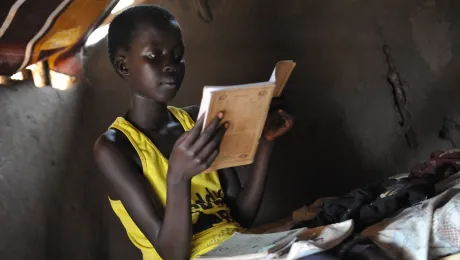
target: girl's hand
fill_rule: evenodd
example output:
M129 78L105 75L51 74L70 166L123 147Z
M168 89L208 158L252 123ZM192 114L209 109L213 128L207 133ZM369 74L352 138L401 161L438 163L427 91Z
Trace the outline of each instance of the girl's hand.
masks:
M186 181L190 181L192 177L200 173L210 167L218 155L221 142L224 134L228 127L228 123L221 124L223 114L221 111L217 116L203 132L200 131L203 129L204 117L200 118L192 130L183 134L176 142L170 156L168 174L168 181L175 183Z
M283 135L292 128L294 120L293 116L281 109L270 111L266 121L264 129L263 136L267 141L273 141L279 137Z

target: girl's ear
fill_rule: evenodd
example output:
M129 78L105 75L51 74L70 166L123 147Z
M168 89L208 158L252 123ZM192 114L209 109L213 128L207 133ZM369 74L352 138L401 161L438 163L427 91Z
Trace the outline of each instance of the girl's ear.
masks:
M123 76L127 76L129 75L129 71L126 60L126 56L117 54L116 58L115 59L115 63L114 61L115 68L118 73Z

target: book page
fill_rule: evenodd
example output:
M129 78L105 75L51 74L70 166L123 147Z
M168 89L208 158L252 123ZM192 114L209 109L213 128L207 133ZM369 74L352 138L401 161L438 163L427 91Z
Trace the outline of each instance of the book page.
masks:
M209 103L207 110L204 106L200 109L206 111L205 127L209 125L219 111L224 111L224 122L229 122L229 127L221 143L219 155L209 170L215 170L230 167L248 164L252 163L258 146L258 142L263 130L271 101L275 84L268 82L240 86L221 88L211 88ZM204 93L209 91L205 87Z
M246 234L236 233L230 238L209 252L199 258L207 259L208 258L231 257L247 255L253 255L257 254L264 255L268 255L270 249L276 247L287 244L295 240L297 236L305 230L305 228L282 232L267 234Z
M274 91L274 95L275 97L279 97L284 89L285 86L293 70L296 65L296 63L291 60L285 60L277 63L269 81L272 82L276 83L276 87Z

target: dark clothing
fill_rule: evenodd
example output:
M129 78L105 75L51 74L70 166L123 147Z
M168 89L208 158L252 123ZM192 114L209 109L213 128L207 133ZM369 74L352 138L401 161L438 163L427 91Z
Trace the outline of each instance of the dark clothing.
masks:
M370 240L366 238L362 238L358 236L356 236L343 243L331 250L317 254L300 258L302 260L387 260L391 259L377 246Z
M429 178L403 178L398 180L394 179L388 179L374 183L365 187L354 190L338 198L329 200L325 200L318 214L313 219L299 223L293 228L304 227L316 227L345 221L349 219L353 219L355 223L355 231L359 231L386 218L391 216L400 210L409 207L434 195L434 182Z
M435 184L456 172L460 171L460 149L454 149L446 152L440 151L436 151L431 154L429 161L416 165L411 169L409 177L400 179L395 179L391 178L376 182L362 188L356 189L338 198L325 200L319 210L317 215L309 220L300 222L293 228L304 227L316 227L341 222L349 219L353 219L355 223L355 231L359 232L363 229L384 219L392 216L399 211L426 199L433 197L435 192Z
M346 242L345 242L340 245L335 249L336 255L340 257L340 259L347 260L386 260L391 258L385 255L384 251L372 242L369 238L365 238L360 236L355 236Z
M341 258L339 258L331 253L318 253L320 254L316 254L300 258L299 260L341 260Z
M460 171L460 149L456 149L445 152L436 151L431 154L429 161L416 165L412 168L408 177L399 179L391 178L375 182L362 188L359 188L337 198L325 199L317 209L316 216L296 224L293 228L306 227L310 228L327 225L353 219L355 226L354 230L357 234L367 227L393 216L402 210L429 198L435 196L435 184L455 173ZM380 260L390 259L382 250L367 238L356 236L327 252L303 258L305 260L324 259L367 260L365 259Z

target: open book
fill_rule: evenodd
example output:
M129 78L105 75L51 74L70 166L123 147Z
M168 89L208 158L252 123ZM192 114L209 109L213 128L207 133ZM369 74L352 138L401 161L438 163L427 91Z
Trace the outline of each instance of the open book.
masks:
M205 86L200 107L199 117L205 116L204 130L214 118L220 110L225 112L224 121L228 121L230 125L222 141L220 148L220 154L208 170L209 171L250 164L253 162L269 110L272 98L281 94L292 71L295 66L294 61L280 61L277 64L269 81L250 84L227 86Z
M195 259L212 260L224 260L228 259L243 260L268 259L296 259L321 252L332 248L343 242L346 238L352 234L353 228L353 219L339 223L310 229L304 228L289 231L266 234L245 234L237 233L209 252Z

